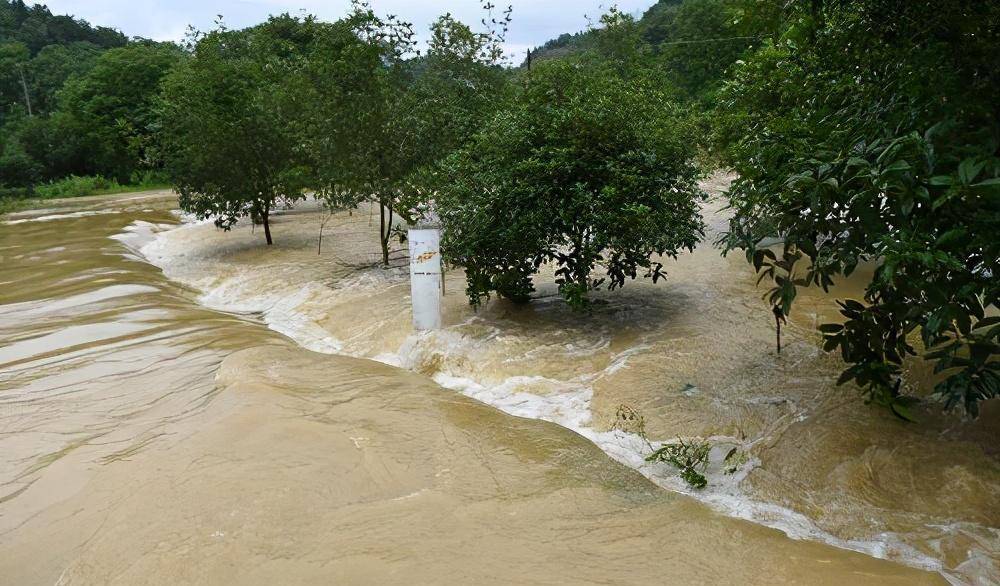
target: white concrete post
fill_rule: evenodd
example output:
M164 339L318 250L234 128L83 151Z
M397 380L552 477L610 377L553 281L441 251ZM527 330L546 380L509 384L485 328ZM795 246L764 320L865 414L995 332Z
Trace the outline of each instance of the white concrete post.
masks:
M434 330L441 328L441 281L442 277L440 247L440 231L436 229L409 229L408 234L408 242L410 257L411 299L414 329L419 330Z

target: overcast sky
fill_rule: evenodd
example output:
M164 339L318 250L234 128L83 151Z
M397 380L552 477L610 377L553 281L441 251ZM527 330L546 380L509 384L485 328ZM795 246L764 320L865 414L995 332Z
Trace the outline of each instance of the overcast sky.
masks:
M293 14L313 13L324 20L335 20L347 13L350 0L35 0L45 5L55 14L69 14L86 20L95 25L115 27L130 36L140 36L157 40L181 40L189 24L201 30L211 29L216 16L222 14L228 28L240 28L262 22L268 15L289 12ZM507 40L507 49L520 61L526 49L538 45L565 32L576 32L587 28L587 15L594 19L615 1L608 0L492 0L499 6L513 5L514 21ZM371 0L375 10L382 14L396 14L413 23L423 40L430 23L440 14L448 12L469 24L478 24L482 16L479 0ZM622 10L639 15L656 0L618 0L617 4Z

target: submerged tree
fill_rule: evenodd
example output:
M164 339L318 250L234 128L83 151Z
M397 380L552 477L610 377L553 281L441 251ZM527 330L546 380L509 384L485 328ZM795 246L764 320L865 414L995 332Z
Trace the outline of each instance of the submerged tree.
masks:
M887 406L900 417L909 418L911 400L902 392L902 365L908 356L923 354L943 376L935 391L948 409L961 403L974 416L980 401L1000 395L1000 319L993 313L1000 302L1000 113L1000 71L996 66L1000 5L970 1L888 3L875 0L832 2L816 0L805 9L786 8L787 24L778 41L763 48L738 69L719 106L720 132L728 161L740 175L729 194L735 212L724 244L729 249L742 248L758 270L775 281L770 300L787 316L799 286L829 286L841 275L849 275L863 262L877 267L862 300L841 301L843 323L822 325L827 350L839 350L849 366L840 382L856 381L869 400ZM769 237L784 241L780 252L759 245Z
M315 182L319 194L331 208L352 208L366 201L378 206L380 214L379 237L384 265L389 263L389 246L400 185L409 170L401 151L407 147L405 134L399 124L399 105L408 85L405 58L415 48L414 34L410 25L393 17L378 17L367 4L356 1L353 12L347 19L320 31L309 53L308 64L302 73L300 99L306 113L300 131L315 167Z
M192 56L165 79L161 106L161 136L167 171L180 194L181 208L202 218L214 218L217 226L228 230L241 218L249 216L263 225L267 245L272 244L269 217L277 204L303 199L309 176L293 121L298 115L293 106L292 86L288 83L317 27L313 19L299 20L286 15L272 18L266 23L243 31L230 31L223 28L193 39Z
M697 173L690 141L661 92L646 80L621 78L613 67L547 61L528 72L515 104L488 123L469 145L443 162L436 201L444 226L443 249L450 260L466 268L469 300L475 305L494 292L516 301L526 301L533 290L531 277L545 263L555 263L559 291L574 308L586 307L589 292L607 283L612 290L637 277L641 270L655 281L665 275L656 255L676 256L682 248L693 249L704 230L697 206L702 194L696 186ZM594 275L598 266L604 268L604 275Z

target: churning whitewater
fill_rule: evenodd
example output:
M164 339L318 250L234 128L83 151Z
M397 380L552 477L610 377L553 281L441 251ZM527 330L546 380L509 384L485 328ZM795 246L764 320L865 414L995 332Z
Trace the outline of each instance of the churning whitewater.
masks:
M405 266L374 268L375 237L370 209L332 215L306 204L275 218L275 247L265 248L251 226L241 225L228 234L184 216L180 225L134 222L118 238L172 279L198 290L198 300L208 308L258 320L311 351L371 359L432 377L439 384L515 416L554 422L587 438L616 460L636 470L661 487L692 496L724 514L776 528L795 539L814 540L941 573L954 583L990 583L1000 579L1000 508L1000 470L990 423L997 413L987 412L979 423L962 424L929 408L922 426L909 427L858 401L849 389L835 387L839 364L819 350L813 324L835 311L831 299L817 294L802 301L782 356L775 355L769 314L742 259L723 259L711 244L725 223L717 199L703 210L711 231L697 252L667 263L668 284L629 283L620 296L601 298L592 315L574 315L555 294L552 275L540 279L538 298L525 309L494 300L476 314L466 303L461 272L447 275L443 330L412 333ZM646 463L645 456L659 443L695 436L712 444L706 489L690 489L670 465ZM620 425L615 416L624 407L641 416L641 430ZM717 197L728 178L716 177L704 186ZM834 294L857 297L860 291L849 281ZM744 456L735 469L723 460L735 449ZM316 246L321 223L325 231L322 252ZM912 378L920 385L919 365Z

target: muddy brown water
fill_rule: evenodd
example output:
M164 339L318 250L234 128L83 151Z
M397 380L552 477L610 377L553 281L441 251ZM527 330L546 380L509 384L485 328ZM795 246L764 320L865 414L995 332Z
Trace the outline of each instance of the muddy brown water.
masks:
M0 584L425 583L942 583L941 569L953 582L989 583L996 577L998 471L994 411L972 425L926 412L923 426L906 426L859 403L852 391L833 387L837 363L817 351L807 321L827 308L824 298L805 305L782 357L773 356L773 331L744 265L705 247L673 264L667 285L632 284L587 316L574 315L555 299L544 275L536 302L524 309L493 301L476 315L465 305L460 273L448 274L444 331L417 335L410 327L405 270L369 269L375 243L369 210L337 215L326 224L323 255L315 250L322 213L305 204L274 219L276 245L268 250L249 225L225 234L206 224L179 224L169 193L81 199L0 219ZM686 496L672 469L643 465L634 435L610 429L622 403L642 413L651 440L699 436L746 452L748 461L735 475L712 469L707 491Z

